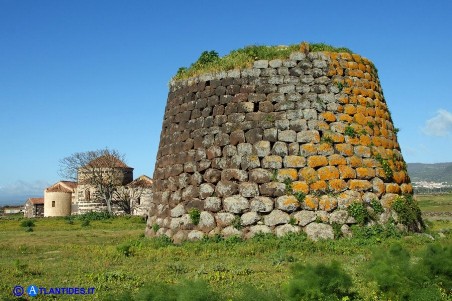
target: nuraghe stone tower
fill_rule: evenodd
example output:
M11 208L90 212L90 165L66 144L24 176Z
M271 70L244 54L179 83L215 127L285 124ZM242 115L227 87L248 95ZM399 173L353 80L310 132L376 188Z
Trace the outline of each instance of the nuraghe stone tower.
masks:
M154 200L150 210L146 232L147 236L166 235L178 242L188 239L198 239L206 235L220 234L224 236L237 235L248 238L259 232L274 233L279 236L292 232L306 231L310 238L334 238L333 225L339 225L345 234L355 221L347 209L353 203L369 204L368 210L374 211L374 222L384 223L394 217L391 204L403 194L412 194L412 189L388 108L381 89L376 69L370 61L356 54L329 52L293 52L287 60L256 60L252 68L207 74L185 80L171 81L164 118L154 175ZM373 210L371 204L376 206L381 210Z

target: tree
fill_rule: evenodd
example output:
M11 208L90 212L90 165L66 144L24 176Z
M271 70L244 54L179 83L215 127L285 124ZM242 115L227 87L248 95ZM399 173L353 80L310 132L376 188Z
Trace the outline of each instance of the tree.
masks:
M132 168L128 167L124 162L124 155L120 154L117 150L111 150L106 148L99 150L75 153L67 157L60 160L60 168L59 173L62 177L76 181L81 185L88 185L95 188L94 198L98 200L106 203L108 212L112 213L111 207L115 194L119 187L132 181Z

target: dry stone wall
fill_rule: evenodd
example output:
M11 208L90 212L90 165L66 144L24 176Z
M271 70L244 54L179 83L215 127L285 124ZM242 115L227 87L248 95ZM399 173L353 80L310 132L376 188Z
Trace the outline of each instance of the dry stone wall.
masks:
M259 232L274 233L279 236L292 232L304 231L312 238L334 238L332 224L339 224L344 233L348 233L348 226L356 222L348 213L347 208L351 203L378 201L386 211L377 218L383 222L389 218L391 204L398 195L413 192L388 108L382 93L376 70L370 61L356 54L326 52L308 53L294 52L288 60L255 60L253 68L202 75L191 79L171 82L154 173L154 199L150 210L146 232L148 236L166 235L178 241L217 234L250 237Z

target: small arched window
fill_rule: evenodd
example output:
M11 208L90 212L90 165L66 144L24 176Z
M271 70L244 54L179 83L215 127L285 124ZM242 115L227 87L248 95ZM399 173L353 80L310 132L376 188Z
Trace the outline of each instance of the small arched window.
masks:
M91 190L87 189L85 191L85 200L88 201L90 200L90 191Z
M141 199L141 197L138 197L137 200L136 204L137 202L137 205L140 205Z

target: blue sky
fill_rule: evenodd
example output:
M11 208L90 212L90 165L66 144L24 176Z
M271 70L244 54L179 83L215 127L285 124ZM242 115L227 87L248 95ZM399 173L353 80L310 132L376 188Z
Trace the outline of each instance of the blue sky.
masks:
M302 41L323 42L336 46L344 46L373 61L378 69L381 82L396 127L400 128L399 141L406 161L427 163L452 161L452 62L451 58L452 40L452 1L292 1L143 1L88 0L68 1L0 0L0 197L16 198L20 195L39 195L46 186L59 180L58 161L72 153L109 147L124 153L128 164L135 168L135 176L146 174L152 176L168 89L168 83L179 67L190 65L205 50L216 50L221 55L250 44L280 45L298 43Z

